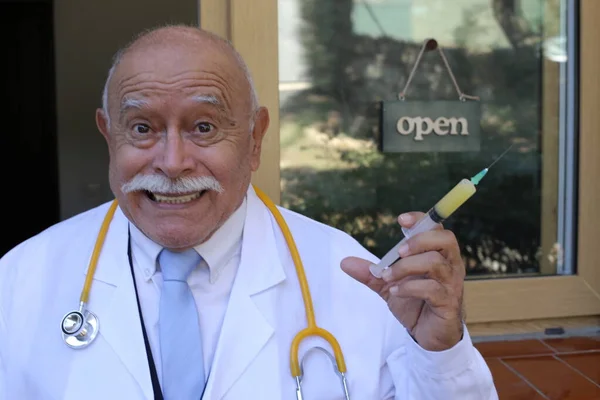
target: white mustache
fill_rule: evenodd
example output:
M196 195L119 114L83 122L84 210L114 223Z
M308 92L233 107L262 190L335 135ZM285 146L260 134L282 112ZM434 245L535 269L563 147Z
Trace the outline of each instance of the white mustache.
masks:
M223 189L219 182L213 177L208 176L194 177L183 177L175 179L170 179L162 175L144 175L140 174L135 176L132 180L122 185L121 189L124 194L136 191L147 191L155 193L168 194L183 194L193 192L198 192L206 190L212 190L221 193Z

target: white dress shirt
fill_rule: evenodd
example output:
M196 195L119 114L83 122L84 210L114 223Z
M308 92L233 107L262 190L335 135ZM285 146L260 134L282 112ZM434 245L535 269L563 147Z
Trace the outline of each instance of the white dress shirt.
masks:
M198 311L202 338L205 369L207 379L210 372L214 355L232 287L240 261L242 236L246 213L246 198L243 203L232 215L212 236L209 240L195 248L204 260L193 270L187 281L194 297ZM162 378L159 335L159 304L163 280L158 261L158 256L163 247L148 238L134 225L130 223L132 253L132 257L141 310L159 381L162 385Z

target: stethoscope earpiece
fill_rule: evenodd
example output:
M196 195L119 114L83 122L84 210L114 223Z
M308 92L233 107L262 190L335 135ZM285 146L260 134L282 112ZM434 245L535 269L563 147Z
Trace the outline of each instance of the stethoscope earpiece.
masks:
M74 349L79 349L84 348L91 344L96 337L99 330L99 321L96 315L87 310L83 309L82 311L71 311L64 316L61 323L61 330L64 342L70 347Z

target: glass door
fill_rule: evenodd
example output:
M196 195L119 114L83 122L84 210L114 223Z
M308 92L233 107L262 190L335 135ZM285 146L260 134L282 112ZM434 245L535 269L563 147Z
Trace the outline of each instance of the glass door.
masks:
M486 176L474 197L444 224L456 233L462 248L469 278L573 274L575 173L577 136L574 96L577 89L574 2L566 0L507 1L503 0L279 0L279 92L280 96L281 204L351 234L377 256L382 257L401 235L395 216L404 211L428 209L460 180L472 176L495 160L506 148L514 147ZM474 102L480 113L469 119L471 133L460 132L449 112L469 113ZM441 103L445 108L439 119L413 118ZM436 50L421 52L424 42L434 38L442 52ZM470 95L461 103L459 93ZM395 121L405 124L396 130Z

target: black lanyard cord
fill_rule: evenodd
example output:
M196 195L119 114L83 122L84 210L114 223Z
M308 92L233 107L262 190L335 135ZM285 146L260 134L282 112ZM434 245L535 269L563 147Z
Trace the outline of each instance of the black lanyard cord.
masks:
M154 395L154 400L164 400L158 378L156 369L145 326L141 309L135 277L133 263L132 259L131 242L130 232L128 232L128 258L132 276L136 297L137 304L143 335L147 358L150 371L151 378Z

